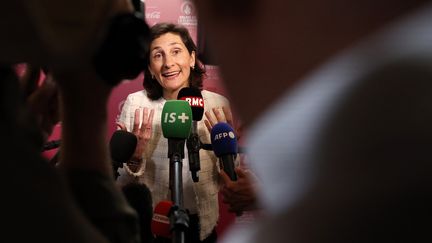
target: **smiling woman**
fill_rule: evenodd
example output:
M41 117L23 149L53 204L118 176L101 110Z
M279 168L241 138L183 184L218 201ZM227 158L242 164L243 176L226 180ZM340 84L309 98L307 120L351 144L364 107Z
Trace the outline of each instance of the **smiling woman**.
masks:
M204 108L209 125L227 121L232 123L232 117L227 99L221 95L202 89L203 77L205 73L204 66L196 56L197 48L187 30L182 26L169 23L159 23L152 27L147 56L147 61L143 85L145 89L128 95L122 110L118 124L121 129L133 132L138 137L138 143L131 161L126 163L123 170L119 171L118 181L121 186L134 180L146 184L152 193L153 206L162 201L170 200L169 179L169 160L167 154L168 142L162 135L160 116L164 105L167 100L177 99L178 94L181 89L187 87L195 88L201 92L204 102ZM199 150L200 164L199 181L194 184L189 170L188 155L185 154L182 171L184 208L188 209L190 219L189 230L185 232L186 242L215 242L217 238L215 228L219 217L218 192L219 169L217 163L217 158L212 151ZM210 144L210 133L204 121L197 121L197 131L200 141L206 144ZM171 240L157 237L156 242L171 242Z
M204 66L198 58L196 58L197 48L186 28L182 26L169 23L161 23L154 25L151 29L151 40L148 57L147 68L144 73L144 81L143 85L148 94L149 99L156 100L162 97L166 99L176 99L179 90L184 87L193 87L202 90L203 75L205 74ZM175 82L168 82L173 80Z
M195 68L195 51L189 52L183 43L179 35L171 33L166 33L155 39L152 43L150 49L150 60L149 71L153 77L157 80L163 89L163 97L166 99L176 99L178 93L181 88L189 86L189 82L190 70Z

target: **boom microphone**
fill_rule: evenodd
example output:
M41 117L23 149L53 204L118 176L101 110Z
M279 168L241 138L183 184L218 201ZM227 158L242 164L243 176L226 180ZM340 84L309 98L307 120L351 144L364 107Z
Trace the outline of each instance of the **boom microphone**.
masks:
M115 179L119 175L117 171L120 166L121 168L123 163L129 161L133 154L136 148L137 140L136 136L132 133L126 131L120 130L116 130L113 134L110 140L109 145L110 150L111 158L113 162L113 168L115 175Z
M219 122L212 127L211 134L211 139L213 150L215 154L219 159L221 163L222 169L225 171L232 181L237 181L237 176L234 170L234 161L236 157L238 151L237 144L237 139L234 132L233 128L228 124L223 122Z
M203 116L204 110L204 103L201 91L195 88L186 87L180 90L178 96L178 100L184 100L188 102L191 107L192 113L192 130L190 135L187 139L186 145L188 150L188 154L189 168L191 172L192 178L194 182L199 182L199 177L198 173L200 169L200 164L199 151L201 147L201 143L199 139L197 128L197 122L201 120Z
M152 220L151 223L151 229L153 234L159 237L170 238L172 237L170 226L169 214L173 204L171 201L160 201L155 207Z

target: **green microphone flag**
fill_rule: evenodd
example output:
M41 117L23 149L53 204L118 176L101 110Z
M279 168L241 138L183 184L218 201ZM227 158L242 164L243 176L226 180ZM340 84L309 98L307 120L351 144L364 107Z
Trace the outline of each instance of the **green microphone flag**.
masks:
M192 111L190 106L187 101L179 100L168 100L165 104L162 111L161 121L162 127L163 136L166 138L171 138L184 139L188 138L191 131L192 125Z

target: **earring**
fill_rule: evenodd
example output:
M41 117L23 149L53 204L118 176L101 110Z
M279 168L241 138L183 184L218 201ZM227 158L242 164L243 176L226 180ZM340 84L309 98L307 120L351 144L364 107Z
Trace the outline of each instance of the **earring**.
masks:
M191 66L191 69L194 70L195 66Z
M154 79L155 79L155 77L152 73L151 78Z

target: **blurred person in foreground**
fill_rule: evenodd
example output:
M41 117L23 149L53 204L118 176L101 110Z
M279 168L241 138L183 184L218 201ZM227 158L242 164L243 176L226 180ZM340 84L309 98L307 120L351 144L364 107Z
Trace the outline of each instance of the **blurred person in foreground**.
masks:
M107 101L112 87L106 84L94 71L91 58L98 41L103 38L103 31L110 15L122 12L130 12L132 8L127 1L94 1L90 4L83 1L77 1L72 4L85 8L79 10L73 7L68 11L61 12L71 6L65 1L9 1L0 3L1 18L0 24L6 37L1 39L0 46L2 54L0 62L0 110L2 114L0 121L3 126L4 132L0 148L3 155L2 161L4 172L2 176L3 207L1 215L5 226L1 236L14 242L139 242L139 234L136 214L126 201L123 195L114 182L106 137ZM40 141L45 140L44 131L51 131L45 126L43 105L38 102L45 102L39 95L53 94L52 87L40 87L29 93L20 88L20 81L11 67L18 62L26 62L33 66L42 65L47 66L51 71L59 92L60 110L60 119L62 123L62 145L61 162L58 168L53 168L40 156ZM88 120L92 121L94 128L88 129Z
M225 237L224 242L424 242L432 240L428 230L432 200L432 155L429 148L432 143L432 31L432 5L426 1L399 0L393 1L312 1L257 0L253 1L195 1L201 23L205 25L212 49L218 62L229 93L234 95L231 101L243 120L247 122L248 148L251 166L260 178L259 202L268 216L245 229L235 229ZM248 86L247 96L241 91Z

